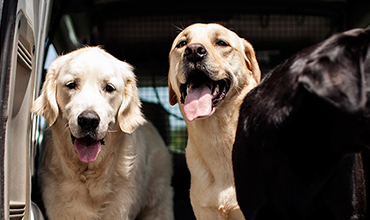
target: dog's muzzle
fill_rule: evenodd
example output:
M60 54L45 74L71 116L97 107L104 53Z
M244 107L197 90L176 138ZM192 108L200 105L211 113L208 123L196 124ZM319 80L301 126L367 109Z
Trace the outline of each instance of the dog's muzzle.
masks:
M87 163L94 162L98 155L101 150L101 146L105 144L104 139L97 140L96 135L97 137L96 131L99 125L100 121L100 117L96 112L92 111L84 111L78 116L77 120L80 131L81 138L77 138L71 134L72 142L78 155L81 162Z

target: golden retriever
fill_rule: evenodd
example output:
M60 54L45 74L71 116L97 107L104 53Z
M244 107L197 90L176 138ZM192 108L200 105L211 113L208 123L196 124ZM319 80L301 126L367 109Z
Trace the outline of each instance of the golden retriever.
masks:
M40 172L43 192L43 198L49 219L54 220L94 220L122 219L168 220L173 219L172 197L173 191L170 185L172 170L171 157L158 133L151 124L145 122L140 109L141 105L132 66L115 58L103 50L97 47L87 47L57 58L49 68L41 94L34 102L32 111L45 117L51 128L51 135L44 149L44 154Z
M169 78L169 100L172 105L179 103L180 109L186 121L189 136L186 151L186 157L191 176L191 183L190 196L193 209L197 219L207 220L226 219L245 219L237 203L233 177L233 173L231 156L240 106L246 94L260 82L260 71L252 45L235 33L218 24L193 24L182 31L174 41L169 56L170 61Z

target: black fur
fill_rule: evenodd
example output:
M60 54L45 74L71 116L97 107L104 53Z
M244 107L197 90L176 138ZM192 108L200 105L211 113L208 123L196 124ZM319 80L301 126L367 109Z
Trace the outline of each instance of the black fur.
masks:
M370 50L369 46L370 30L356 29L335 35L319 44L301 51L270 72L260 84L247 95L241 107L233 153L233 161L237 198L240 206L247 220L281 219L288 220L307 220L334 219L339 220L364 219L366 206L366 190L362 159L360 152L368 150L370 145Z

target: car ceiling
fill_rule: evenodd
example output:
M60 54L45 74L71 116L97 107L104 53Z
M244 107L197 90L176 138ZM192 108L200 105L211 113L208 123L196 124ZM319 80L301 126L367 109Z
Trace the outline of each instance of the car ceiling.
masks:
M192 0L184 1L117 0L54 0L49 33L49 42L53 43L59 53L64 53L85 45L100 45L119 59L127 61L135 66L139 77L148 77L155 75L166 78L168 70L168 54L173 40L181 29L193 23L200 22L214 22L221 23L252 43L256 51L263 72L267 71L297 50L323 40L334 33L355 27L367 27L370 23L370 2L363 0L354 1L336 0L232 0L226 1L212 0L196 1ZM166 84L167 80L161 80L159 84Z

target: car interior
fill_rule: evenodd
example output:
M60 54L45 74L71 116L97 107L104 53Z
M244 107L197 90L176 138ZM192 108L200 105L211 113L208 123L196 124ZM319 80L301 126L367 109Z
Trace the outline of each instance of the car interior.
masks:
M38 181L37 169L42 146L43 132L48 126L42 118L29 115L31 102L37 97L50 62L58 56L85 46L99 46L121 60L126 61L135 67L144 115L157 127L173 157L174 173L172 183L175 191L174 198L175 220L195 219L189 200L190 177L185 158L185 149L187 141L186 125L177 105L171 107L168 100L167 76L168 72L168 56L173 40L182 29L193 23L220 23L249 41L253 46L263 75L297 51L321 41L336 33L354 28L370 28L370 2L366 0L267 0L195 1L101 0L70 0L34 1L21 0L12 2L1 1L1 45L2 49L1 62L0 95L4 103L1 110L2 124L0 131L2 153L0 159L5 162L1 168L3 211L1 215L2 219L38 219L31 209L31 202L40 209L46 219Z

